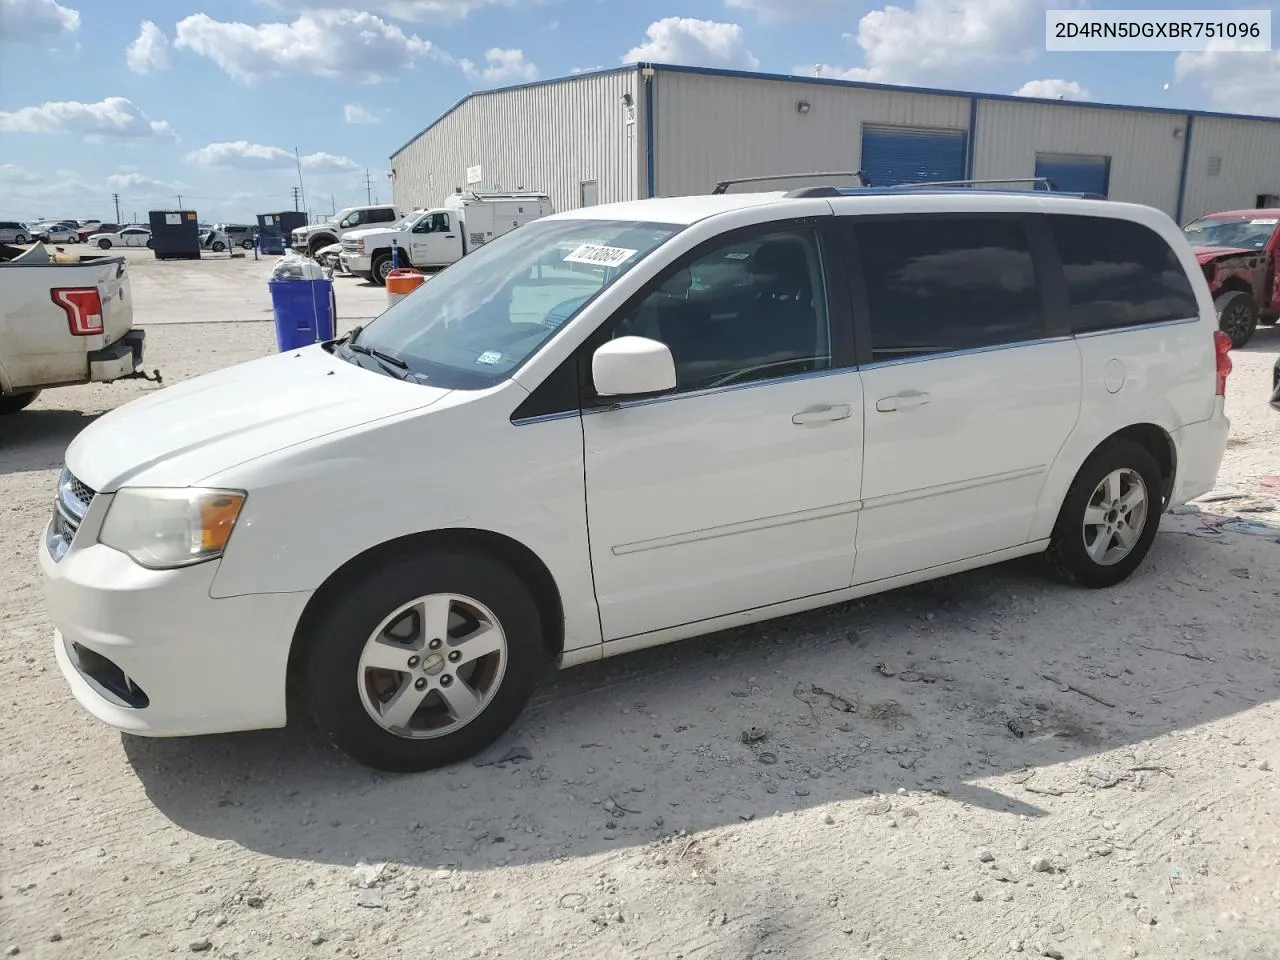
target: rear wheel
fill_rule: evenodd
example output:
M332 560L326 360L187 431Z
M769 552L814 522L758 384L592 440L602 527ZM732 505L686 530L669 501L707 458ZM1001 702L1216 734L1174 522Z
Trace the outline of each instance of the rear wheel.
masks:
M20 412L30 405L40 394L41 390L37 389L30 391L0 395L0 416Z
M1163 480L1159 466L1148 450L1132 440L1113 440L1097 450L1083 465L1068 492L1053 531L1046 556L1052 570L1064 580L1092 587L1110 587L1128 578L1147 554L1156 534L1163 507Z
M224 252L226 248L225 244L221 241L214 241L212 245L212 250L215 252Z
M112 246L112 242L110 240L103 238L98 241L98 245L100 249L108 249Z
M357 761L382 770L405 772L421 771L464 760L493 743L515 722L547 661L536 600L521 579L504 565L479 554L456 552L386 562L347 586L319 619L305 662L306 689L316 722L334 744Z
M251 250L254 244L252 239L246 239L242 241L241 246L244 250Z
M28 242L28 238L25 234L19 233L15 235L15 244L24 244Z
M1238 349L1247 344L1255 332L1258 320L1258 308L1251 295L1242 291L1229 291L1219 295L1214 301L1219 319L1219 326L1231 339L1232 347Z
M1271 326L1276 324L1278 319L1280 318L1275 315L1264 315L1259 317L1258 322L1261 325Z

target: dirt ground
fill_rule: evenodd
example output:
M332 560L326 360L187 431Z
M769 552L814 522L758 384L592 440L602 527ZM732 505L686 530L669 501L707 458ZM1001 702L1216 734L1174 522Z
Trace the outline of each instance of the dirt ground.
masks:
M71 698L54 664L35 557L65 444L96 414L155 387L139 383L54 390L0 428L0 951L31 958L148 958L192 952L227 958L598 958L971 960L1016 957L1272 960L1280 955L1280 511L1280 415L1266 405L1280 331L1264 329L1236 359L1227 402L1234 426L1218 494L1165 520L1149 560L1128 583L1104 593L1059 587L1031 560L562 673L541 688L513 736L480 761L425 775L392 778L357 767L317 741L307 727L217 738L156 741L123 737L93 720ZM273 350L268 323L196 323L180 300L159 311L154 300L139 306L153 361L171 382ZM260 311L262 265L228 271L225 284ZM340 312L355 318L380 295L339 279Z

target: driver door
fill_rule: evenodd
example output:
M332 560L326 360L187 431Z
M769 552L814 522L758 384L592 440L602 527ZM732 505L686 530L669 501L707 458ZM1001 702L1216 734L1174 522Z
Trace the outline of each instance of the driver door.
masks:
M852 325L840 288L829 294L825 278L831 270L820 222L772 224L715 239L666 269L587 344L588 351L614 336L641 335L667 343L676 361L677 387L674 393L611 404L587 391L583 422L590 551L605 642L849 587L852 576L862 460L863 404L860 377L852 365Z

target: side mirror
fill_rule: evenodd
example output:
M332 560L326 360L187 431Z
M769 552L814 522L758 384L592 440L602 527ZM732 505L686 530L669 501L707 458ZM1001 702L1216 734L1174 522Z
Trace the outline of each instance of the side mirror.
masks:
M595 351L592 361L593 382L597 393L603 397L618 397L656 394L674 389L676 385L675 364L669 348L663 343L643 337L627 336L608 341Z

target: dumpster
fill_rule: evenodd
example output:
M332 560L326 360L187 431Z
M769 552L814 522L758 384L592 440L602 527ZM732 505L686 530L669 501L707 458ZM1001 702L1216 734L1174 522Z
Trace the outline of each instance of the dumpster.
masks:
M201 240L197 212L188 210L149 210L149 223L154 254L156 260L183 259L201 259Z
M332 282L316 264L304 258L287 256L278 263L268 283L272 302L278 349L283 352L334 338L336 311L336 299Z
M418 270L411 268L398 268L390 271L386 279L387 301L388 307L392 306L421 286L426 279L425 274Z

